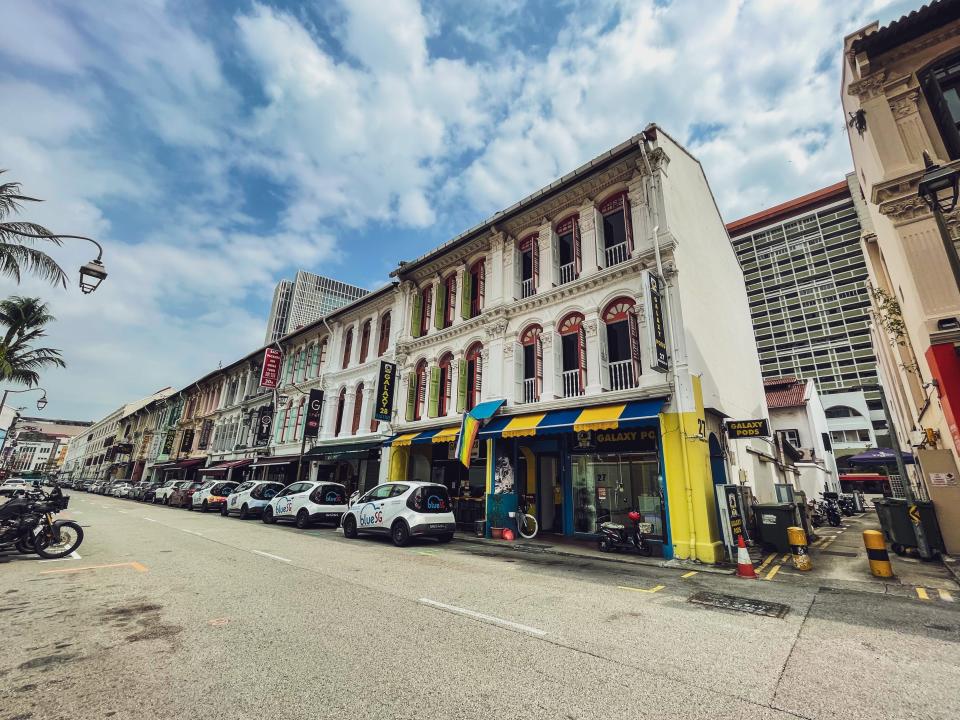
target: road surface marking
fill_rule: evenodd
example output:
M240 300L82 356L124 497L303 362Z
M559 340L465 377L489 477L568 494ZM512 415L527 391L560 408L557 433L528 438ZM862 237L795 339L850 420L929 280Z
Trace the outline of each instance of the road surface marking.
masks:
M953 595L948 590L940 589L938 592L941 599L948 602L954 602Z
M123 514L127 514L129 512L126 510L118 510L119 513Z
M757 569L758 572L762 572L771 561L776 557L776 553L771 553L765 558L761 564Z
M619 589L653 594L665 588L665 585L657 585L650 589L645 589L626 586L618 586Z
M82 559L80 555L75 551L73 551L67 556L63 558L41 560L38 562L42 563L59 562L73 559L74 560L78 560Z
M288 563L292 562L292 560L261 551L257 550L252 550L253 553L280 561Z
M780 565L774 565L770 571L764 578L764 580L770 580L778 573L782 566Z
M192 530L180 528L178 528L182 531L186 533L194 535L202 538L205 537L205 536L198 532Z
M689 571L681 576L681 578L685 578L683 579L689 578L699 573L697 572L699 571Z
M103 569L121 567L129 567L139 572L147 572L148 570L145 566L137 562L130 562L126 563L121 563L90 566L79 568L70 568L44 571L39 574L60 574L75 573L90 570Z
M155 519L144 516L143 515L142 519L152 522L158 522Z
M929 600L929 596L925 588L921 587L916 587L915 589L918 597L922 600Z
M466 609L432 600L427 598L420 598L419 603L426 605L455 614L461 615L479 620L504 627L513 629L540 637L547 635L546 631L499 618L483 614L472 610Z
M782 556L780 561L781 563L785 562L791 558L790 553L787 553Z

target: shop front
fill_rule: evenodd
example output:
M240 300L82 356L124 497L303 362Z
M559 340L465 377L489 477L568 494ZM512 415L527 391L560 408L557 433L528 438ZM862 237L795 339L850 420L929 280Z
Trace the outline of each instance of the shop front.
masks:
M294 482L296 473L299 456L273 456L260 458L248 466L253 472L245 479L279 483L286 486Z
M184 480L193 481L198 478L198 469L206 462L206 458L194 458L170 463L164 463L162 467L159 465L154 467L154 469L160 468L163 482L174 480Z
M378 484L379 479L382 439L366 440L366 441L331 443L315 446L304 455L304 464L309 463L311 468L311 477L317 481L326 481L339 483L346 487L348 497L355 492L365 492Z
M240 482L246 480L245 473L254 460L250 458L223 462L200 469L199 473L204 479Z

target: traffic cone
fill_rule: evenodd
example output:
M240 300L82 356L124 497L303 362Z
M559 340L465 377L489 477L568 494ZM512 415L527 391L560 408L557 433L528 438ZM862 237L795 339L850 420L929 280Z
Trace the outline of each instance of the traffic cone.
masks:
M755 571L747 549L743 539L742 535L738 535L737 575L739 577L753 579L757 579L757 575Z

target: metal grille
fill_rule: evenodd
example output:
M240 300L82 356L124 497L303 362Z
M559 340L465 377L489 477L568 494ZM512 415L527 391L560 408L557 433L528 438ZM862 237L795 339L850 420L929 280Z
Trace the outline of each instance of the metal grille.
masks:
M629 257L628 245L625 241L616 245L606 248L605 252L606 256L606 266L609 267L626 261Z

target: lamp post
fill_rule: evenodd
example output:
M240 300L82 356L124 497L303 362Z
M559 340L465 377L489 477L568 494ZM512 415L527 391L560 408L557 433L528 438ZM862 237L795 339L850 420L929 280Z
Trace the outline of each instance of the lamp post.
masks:
M960 256L949 232L944 215L952 211L956 208L960 191L960 169L955 162L943 167L933 162L925 149L923 155L925 171L919 182L918 193L933 213L956 285L960 290Z
M5 404L9 394L17 394L39 390L44 393L37 401L37 409L42 411L48 403L45 389L41 387L33 387L20 390L5 389L0 400L0 414ZM17 416L15 415L13 420L0 441L0 466L3 466L3 453L8 437L12 431L15 424Z
M53 234L48 235L34 234L19 231L14 233L21 236L42 239L81 239L92 243L98 248L98 256L81 267L79 285L83 294L89 294L95 291L108 275L102 262L103 249L99 242L91 238L84 236Z

